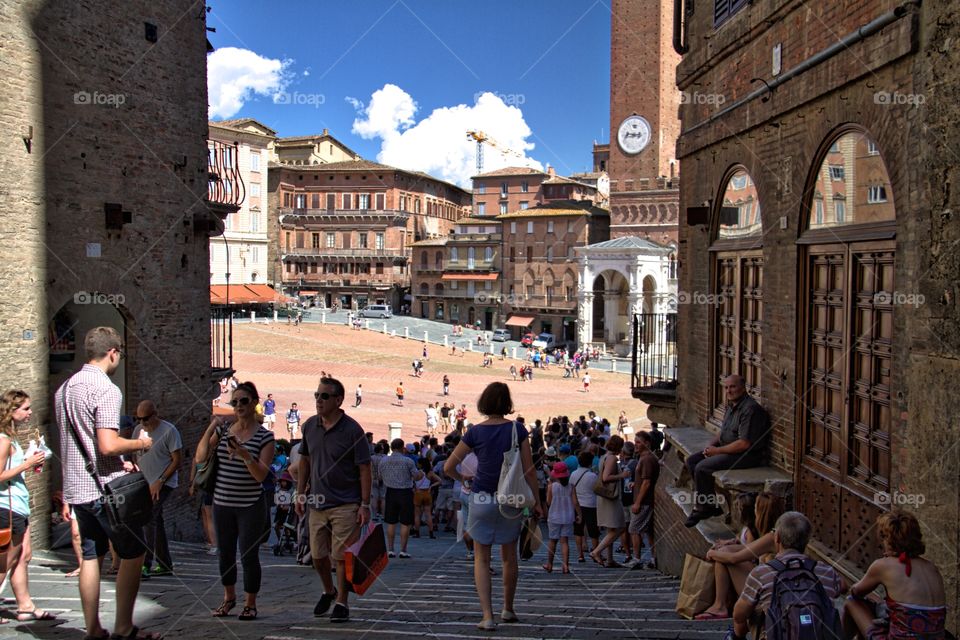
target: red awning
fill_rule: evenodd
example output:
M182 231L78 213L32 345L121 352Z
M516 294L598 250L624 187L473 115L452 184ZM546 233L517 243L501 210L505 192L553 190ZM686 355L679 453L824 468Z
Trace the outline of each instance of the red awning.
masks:
M447 273L442 275L441 279L444 280L471 281L493 281L498 279L499 275L498 273L481 274L453 274Z
M270 303L283 300L282 296L268 285L260 284L230 285L228 290L227 285L210 285L210 301L214 304L226 304L228 300L230 304Z
M507 326L526 327L530 325L533 321L535 319L534 316L517 315L512 315L505 324Z

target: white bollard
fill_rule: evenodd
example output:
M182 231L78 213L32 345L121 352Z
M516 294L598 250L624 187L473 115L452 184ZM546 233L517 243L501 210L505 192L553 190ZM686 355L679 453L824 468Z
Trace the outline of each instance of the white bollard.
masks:
M616 359L612 359L611 363L611 371L614 373L618 372L617 371L617 363Z
M383 324L382 333L386 335L387 333L387 326L385 322Z
M511 349L512 353L511 358L513 359L517 359L517 347L512 347Z
M389 437L391 441L402 437L402 422L388 422L389 433Z
M495 347L493 343L491 342L489 346L489 351L491 355L495 355Z
M443 337L443 343L445 349L448 345L448 337L449 336L445 335Z
M273 321L274 323L278 322L278 312L279 311L275 310L273 312Z
M473 341L469 339L465 342L467 343L467 346L466 350L472 352L473 350Z
M321 324L324 325L325 325L326 321L326 313L324 312L322 313L321 314Z
M409 339L410 335L409 334L409 327L404 327L404 337L405 339Z
M370 321L369 319L365 321L365 328L368 330L370 330Z
M395 330L391 330L391 337L396 337L396 332Z
M424 336L423 341L425 344L428 343L428 332L426 331L424 331Z
M251 311L250 314L251 323L255 324L256 314L256 312L255 311Z

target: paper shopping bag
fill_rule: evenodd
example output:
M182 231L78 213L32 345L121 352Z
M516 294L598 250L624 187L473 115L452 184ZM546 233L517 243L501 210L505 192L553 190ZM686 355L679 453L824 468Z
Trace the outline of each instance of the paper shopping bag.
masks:
M714 601L715 593L714 567L712 562L687 554L685 558L680 587L675 609L678 614L686 618L690 619L709 608Z
M360 539L348 548L345 553L345 565L348 590L352 591L361 596L365 593L388 564L387 553L383 528L381 524L367 527L361 535Z

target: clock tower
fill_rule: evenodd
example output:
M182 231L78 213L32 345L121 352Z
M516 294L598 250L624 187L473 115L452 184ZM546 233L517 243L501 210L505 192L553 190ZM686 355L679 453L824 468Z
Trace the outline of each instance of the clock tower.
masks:
M679 170L675 150L680 128L678 115L679 93L676 87L676 68L681 58L672 48L673 0L613 0L611 20L611 63L609 172L611 196L611 237L638 236L663 244L676 243L679 199Z

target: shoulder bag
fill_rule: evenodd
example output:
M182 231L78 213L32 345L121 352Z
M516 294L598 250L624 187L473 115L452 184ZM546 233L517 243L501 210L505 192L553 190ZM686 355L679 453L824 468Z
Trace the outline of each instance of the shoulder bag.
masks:
M66 388L61 397L68 428L73 440L85 462L85 469L92 477L101 493L104 506L112 527L119 530L124 527L135 528L142 527L151 520L153 504L149 489L149 485L142 472L127 473L104 485L97 473L96 465L78 436L66 403Z
M2 563L4 572L6 570L6 552L12 541L12 517L13 513L12 506L12 484L13 478L7 482L8 501L9 517L7 527L0 529L0 551L3 555ZM12 465L13 442L10 446L11 451L8 455L6 468L9 469Z
M618 497L619 480L615 480L607 483L602 482L603 469L605 465L605 461L608 454L607 453L601 461L600 467L598 475L593 487L593 490L595 494L606 499L613 500Z
M213 493L215 487L218 464L217 448L222 437L224 427L222 425L217 431L217 444L208 455L207 459L203 462L195 463L195 472L193 485L195 489L201 490L209 494Z
M518 509L531 508L535 505L535 497L525 478L518 440L516 423L511 422L510 427L512 436L510 449L504 453L499 482L496 490L495 499L500 506L510 506Z

